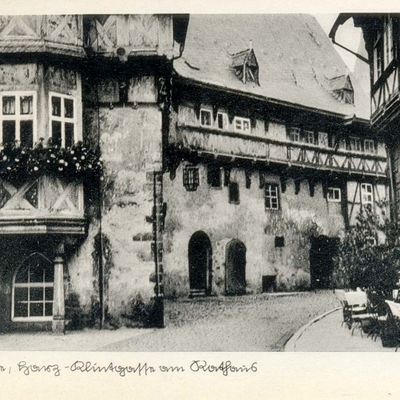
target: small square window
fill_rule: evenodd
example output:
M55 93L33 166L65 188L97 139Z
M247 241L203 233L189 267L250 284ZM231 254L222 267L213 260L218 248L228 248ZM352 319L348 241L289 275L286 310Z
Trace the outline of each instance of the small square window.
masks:
M203 126L211 126L211 112L210 110L206 110L202 109L200 112L200 124Z
M228 125L228 118L227 114L222 112L218 112L217 115L217 123L218 129L227 129Z
M327 196L327 200L330 202L341 202L341 190L340 188L332 187L328 187Z
M250 132L250 119L246 118L239 117L235 117L234 120L234 128L236 132Z
M300 142L301 140L301 132L300 128L295 128L293 127L289 129L289 137L290 141L295 142Z
M305 131L305 139L306 143L314 145L317 144L315 132L311 131Z
M276 236L275 239L275 246L276 248L280 248L285 246L285 241L283 236Z
M265 185L265 208L268 210L278 210L279 208L279 189L277 184L273 184L267 183Z
M229 191L229 202L233 204L239 204L240 201L239 196L239 187L238 183L234 182L230 182L228 187Z

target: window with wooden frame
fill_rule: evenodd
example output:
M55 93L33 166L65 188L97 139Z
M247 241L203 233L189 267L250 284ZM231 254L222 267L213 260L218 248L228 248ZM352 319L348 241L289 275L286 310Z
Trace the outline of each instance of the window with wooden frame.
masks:
M300 142L301 140L301 132L300 128L292 127L290 127L289 130L289 140L293 142Z
M329 147L329 136L327 132L318 132L318 143L321 147L325 147L325 148Z
M376 82L381 75L383 71L384 65L383 66L384 61L383 52L383 41L381 32L378 32L374 43L373 52L373 74L374 82Z
M375 152L375 144L374 140L370 139L365 139L364 142L364 152L372 154L376 153Z
M1 142L3 146L18 145L25 147L33 147L33 145L36 141L36 127L37 123L36 100L36 92L1 92L0 94L1 98L0 131Z
M201 109L200 112L200 122L201 126L208 126L208 127L212 125L212 114L211 110L203 109Z
M351 151L360 152L362 151L361 140L360 138L354 137L350 137L349 139L350 149Z
M361 186L361 201L363 206L372 206L373 204L373 188L372 184L366 183L362 183Z
M304 132L305 142L308 144L314 145L318 144L316 138L315 132L314 131L306 130Z
M71 96L57 93L50 93L50 124L52 143L54 145L67 148L72 146L77 140L76 108L75 99Z
M337 187L328 187L327 192L327 201L330 202L335 202L340 203L341 201L341 189Z
M217 115L217 125L218 129L227 129L228 127L228 116L226 113L222 112L218 112Z
M280 206L279 197L279 188L277 184L271 183L265 183L265 209L270 210L279 210Z
M199 185L199 171L198 167L194 166L185 166L183 170L183 184L184 186L187 191L196 191Z
M234 119L233 123L234 125L234 130L237 132L243 132L247 133L251 131L251 128L250 119L248 118L239 117L235 116Z
M12 321L47 321L52 320L53 310L54 267L50 261L39 255L34 255L27 260L17 271L13 279L12 294Z
M387 68L394 58L394 54L395 48L394 49L393 28L393 19L390 15L384 16L383 37L383 48L384 46L383 53L383 68Z
M234 204L238 204L240 203L239 190L239 186L237 182L230 182L228 186L229 198L229 203Z
M219 166L210 164L207 168L207 183L213 188L221 188L222 184L221 172L221 168Z

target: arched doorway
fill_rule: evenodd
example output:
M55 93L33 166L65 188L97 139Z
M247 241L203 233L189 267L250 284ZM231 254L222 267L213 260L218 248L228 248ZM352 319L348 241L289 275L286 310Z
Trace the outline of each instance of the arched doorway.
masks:
M199 231L193 234L189 242L189 247L188 251L189 259L189 274L190 292L191 296L199 296L210 295L211 291L212 265L212 251L210 239L204 232Z
M246 267L246 248L243 242L238 240L234 239L227 244L226 251L225 274L225 291L227 295L240 295L246 293L246 275L245 271Z
M319 237L311 237L310 260L310 267L311 287L315 289L327 289L332 287L333 282L332 282L334 266L334 257L336 256L339 239L335 238L330 238L321 234Z

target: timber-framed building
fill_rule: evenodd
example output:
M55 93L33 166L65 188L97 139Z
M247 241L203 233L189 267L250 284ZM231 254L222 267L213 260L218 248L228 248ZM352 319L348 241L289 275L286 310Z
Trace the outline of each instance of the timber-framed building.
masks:
M314 18L303 15L213 16L161 15L51 15L43 16L0 16L0 141L2 145L0 164L0 329L51 329L58 333L78 322L84 325L130 323L139 308L162 325L162 297L235 295L265 291L330 287L334 282L333 259L337 240L364 205L373 207L387 196L386 147L370 132L368 110L361 89Z

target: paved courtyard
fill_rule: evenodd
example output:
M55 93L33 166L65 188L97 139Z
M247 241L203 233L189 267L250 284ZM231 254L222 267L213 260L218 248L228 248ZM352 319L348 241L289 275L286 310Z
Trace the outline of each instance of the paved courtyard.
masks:
M309 326L301 333L299 337L293 337L287 344L285 351L310 352L389 352L393 352L395 348L386 348L382 346L380 337L375 340L369 337L365 334L361 335L361 331L357 328L352 335L350 330L346 327L341 325L342 317L340 309L322 318Z
M167 327L163 329L133 329L123 328L113 331L86 330L75 332L68 332L63 336L56 336L49 333L17 333L0 335L0 350L51 350L74 351L282 351L284 345L293 333L313 318L337 306L336 299L331 291L289 294L266 294L251 296L231 297L170 301L166 301L166 319Z

